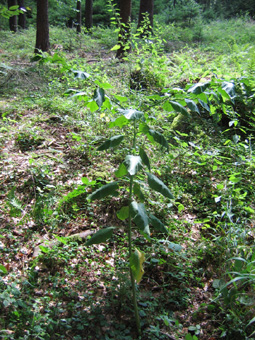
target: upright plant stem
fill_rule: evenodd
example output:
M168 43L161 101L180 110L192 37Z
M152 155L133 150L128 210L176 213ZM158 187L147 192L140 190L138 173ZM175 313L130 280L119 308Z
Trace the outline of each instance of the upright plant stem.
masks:
M135 317L137 329L139 336L141 335L141 329L140 320L137 303L136 294L135 280L133 274L131 267L130 268L130 275L132 287L133 303L134 307ZM128 233L128 238L129 254L129 258L131 257L132 253L132 249L131 230L131 214L129 210L129 214ZM133 181L133 176L130 176L129 196L129 208L130 206L132 201Z

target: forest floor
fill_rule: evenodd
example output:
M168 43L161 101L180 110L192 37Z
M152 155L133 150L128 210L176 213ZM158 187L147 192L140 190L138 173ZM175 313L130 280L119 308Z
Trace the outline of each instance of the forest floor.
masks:
M94 201L88 199L90 194L116 178L115 172L131 148L133 125L108 126L118 118L119 110L137 110L144 113L144 120L139 122L138 140L150 158L151 172L166 184L174 196L173 200L151 190L147 185L141 186L146 198L141 200L140 188L137 195L152 214L162 220L167 230L166 235L152 228L147 236L133 224L132 233L133 246L145 253L144 274L140 283L136 286L142 329L141 339L170 339L201 340L228 339L254 339L254 257L254 177L255 49L251 44L231 43L228 35L218 43L229 47L229 52L225 53L209 44L165 41L158 37L153 48L141 42L141 54L134 53L124 62L115 59L112 51L115 41L107 30L98 29L90 36L79 37L68 29L64 41L62 29L52 29L52 51L31 62L34 30L19 33L15 36L7 32L0 32L0 40L4 42L0 52L0 251L0 337L4 339L137 339L129 274L127 220L118 218L120 209L128 203L128 191L124 183L119 189L119 195ZM113 225L116 229L108 243L84 245L95 231ZM124 144L104 151L96 149L109 138L124 131ZM230 37L242 24L244 36L249 29L255 41L255 24L232 22L233 33L228 26ZM163 137L154 139L143 133L144 121ZM145 172L137 176L139 185L145 180ZM205 36L211 29L205 27ZM163 43L166 51L159 48Z

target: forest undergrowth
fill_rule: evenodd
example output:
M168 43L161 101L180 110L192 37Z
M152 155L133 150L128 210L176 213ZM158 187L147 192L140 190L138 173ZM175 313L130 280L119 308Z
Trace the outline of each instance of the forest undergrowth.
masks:
M255 339L254 173L255 167L254 145L255 109L255 23L241 18L186 28L171 25L163 27L155 23L155 35L143 40L132 34L132 52L122 61L115 58L117 37L112 29L97 27L90 33L77 35L74 30L51 27L51 52L33 56L35 33L33 28L16 34L0 31L0 199L0 338L5 339L169 339L202 340L227 339ZM131 284L129 277L130 267L136 281L135 290L142 335L136 333ZM130 260L128 252L130 239L135 257Z

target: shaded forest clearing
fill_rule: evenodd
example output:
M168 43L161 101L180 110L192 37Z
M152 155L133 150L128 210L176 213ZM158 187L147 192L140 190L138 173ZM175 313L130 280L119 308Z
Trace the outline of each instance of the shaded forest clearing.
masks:
M163 225L149 219L149 228L138 228L135 217L132 226L132 240L134 247L145 254L144 271L141 281L136 287L143 339L254 339L254 305L255 260L254 241L254 180L255 158L254 154L255 94L255 27L252 21L238 19L204 25L201 32L171 26L158 28L157 35L148 40L135 39L132 52L123 63L115 58L116 34L110 29L95 28L91 35L78 35L72 30L51 28L51 51L32 61L35 32L32 28L14 35L0 30L1 49L0 54L0 167L0 225L0 336L4 339L137 339L129 274L127 220L122 208L128 205L128 176L115 174L128 153L132 152L134 130L137 143L150 159L150 170L146 157L140 152L142 163L136 176L137 184L134 195ZM112 197L106 195L100 200L88 200L92 193L120 178L124 180ZM86 246L90 233L108 227L116 227L106 243ZM175 199L166 196L147 183L147 171L163 181ZM98 150L105 143L109 144L102 151Z

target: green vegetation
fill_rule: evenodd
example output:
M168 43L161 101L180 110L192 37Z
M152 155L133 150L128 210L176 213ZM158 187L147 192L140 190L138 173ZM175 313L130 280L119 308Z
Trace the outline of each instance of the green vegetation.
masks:
M131 36L132 52L121 62L114 57L118 34L111 28L94 27L91 34L76 35L76 30L50 27L51 52L33 57L35 31L32 26L27 30L13 34L5 30L0 31L0 185L0 338L5 339L152 339L214 339L239 340L253 339L255 332L255 267L254 230L255 208L254 204L255 162L254 148L255 106L255 25L247 16L208 23L191 18L188 26L180 23L165 25L154 22L154 35L141 40L133 27Z

